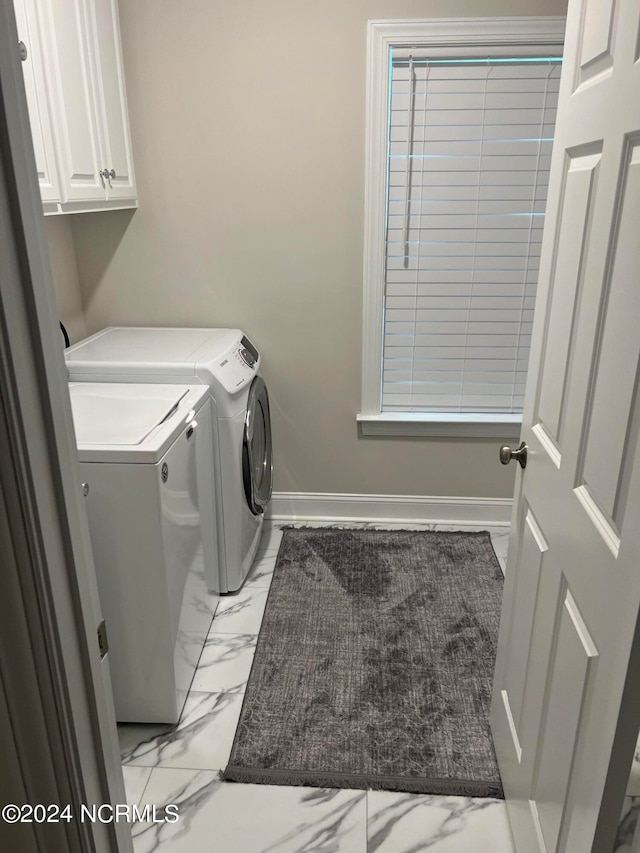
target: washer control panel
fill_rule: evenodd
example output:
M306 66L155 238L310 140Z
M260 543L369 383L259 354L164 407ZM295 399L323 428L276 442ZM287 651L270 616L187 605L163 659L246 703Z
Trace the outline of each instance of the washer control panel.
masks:
M243 336L239 353L244 362L251 368L255 368L259 358L259 353L247 337Z
M258 368L259 362L259 353L248 337L244 336L215 362L214 370L215 374L227 392L232 394L238 391L251 381Z

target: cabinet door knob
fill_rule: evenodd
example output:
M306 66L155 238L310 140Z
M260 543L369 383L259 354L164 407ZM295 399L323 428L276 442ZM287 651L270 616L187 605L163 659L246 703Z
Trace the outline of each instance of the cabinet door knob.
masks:
M27 48L23 41L18 41L19 51L19 55L22 62L26 61L28 54Z
M99 172L100 177L102 182L102 186L105 187L105 181L108 181L109 187L113 187L111 181L116 177L116 173L114 169L110 169L105 168Z

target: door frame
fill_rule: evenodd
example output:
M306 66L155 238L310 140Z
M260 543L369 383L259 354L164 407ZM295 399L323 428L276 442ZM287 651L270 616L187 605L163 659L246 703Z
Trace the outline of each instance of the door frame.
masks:
M125 802L115 742L115 723L103 680L95 628L93 566L83 560L87 537L64 364L61 352L34 159L16 43L15 21L10 0L0 0L0 335L0 459L0 548L3 594L0 598L0 754L5 772L0 775L0 801L22 803ZM131 851L127 824L10 824L0 821L0 848L33 852L52 844L60 851ZM628 754L612 755L610 774L628 766Z
M0 0L0 246L0 490L0 550L3 594L0 598L0 754L5 772L0 775L1 804L71 804L73 819L66 823L10 823L0 820L0 848L13 850L112 851L132 852L130 828L126 823L81 822L78 818L80 804L126 803L117 745L117 735L106 661L101 661L96 630L100 612L73 428L64 360L51 280L47 247L11 0Z

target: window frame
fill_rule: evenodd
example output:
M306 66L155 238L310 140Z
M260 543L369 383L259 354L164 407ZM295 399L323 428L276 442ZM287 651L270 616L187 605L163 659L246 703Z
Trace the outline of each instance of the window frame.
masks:
M481 54L488 49L503 48L525 52L537 47L562 52L566 18L559 16L547 17L505 17L460 19L370 20L368 24L367 51L365 171L362 362L361 410L356 418L364 435L422 435L476 437L518 437L523 417L519 414L479 413L464 414L450 413L381 412L384 317L385 243L387 195L388 113L391 48L427 47L436 51L446 50L448 55L459 54L461 58Z

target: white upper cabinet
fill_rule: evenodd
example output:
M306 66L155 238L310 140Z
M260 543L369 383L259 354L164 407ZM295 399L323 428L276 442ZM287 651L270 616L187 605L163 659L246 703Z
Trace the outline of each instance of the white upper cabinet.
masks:
M42 199L45 204L45 209L55 209L55 203L62 200L52 127L52 118L50 102L45 82L42 58L42 42L41 29L34 0L14 0L18 36L25 48L22 65L38 178Z
M20 2L33 3L44 37L38 54L50 101L51 134L55 146L59 174L60 196L55 212L67 213L137 206L129 132L118 20L117 0L15 0L16 11ZM32 114L32 129L35 141L37 133ZM48 204L44 212L54 212Z
M120 46L120 37L117 0L93 0L93 22L97 49L94 55L96 63L96 79L99 89L99 96L96 101L100 106L103 131L103 161L108 167L108 198L113 199L134 198L136 193L129 133L127 106Z
M100 173L104 169L99 142L98 112L90 58L91 44L88 37L87 0L37 0L42 13L49 19L52 36L49 55L44 57L55 106L56 136L59 148L61 180L65 202L103 202L106 198L106 189Z

